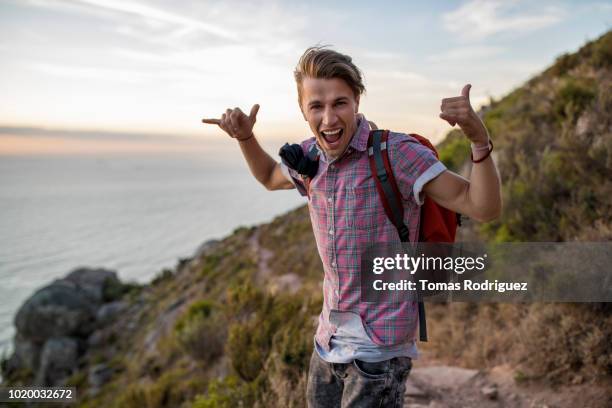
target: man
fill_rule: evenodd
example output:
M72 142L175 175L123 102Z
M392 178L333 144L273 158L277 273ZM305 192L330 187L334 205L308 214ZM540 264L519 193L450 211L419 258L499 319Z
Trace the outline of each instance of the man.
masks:
M305 155L315 145L319 153L318 169L308 185L309 207L313 229L324 268L324 301L314 342L315 349L311 358L307 391L308 405L312 407L402 407L404 384L411 367L411 359L417 356L415 341L418 324L417 302L409 301L393 304L368 304L361 302L359 273L361 252L372 242L399 242L398 233L385 214L369 168L367 142L371 124L359 111L360 96L365 91L361 73L348 56L323 47L312 47L302 55L294 73L297 85L299 107L314 136L300 144ZM457 123L472 143L473 165L469 180L447 170L431 151L410 136L391 132L387 144L390 162L403 199L405 224L409 227L411 243L417 241L421 205L425 194L444 207L479 221L489 221L499 216L501 209L500 179L490 153L492 149L487 130L470 105L469 94L471 85L466 85L459 96L442 100L440 117L453 126ZM297 188L303 196L307 193L304 179L293 169L277 162L261 149L252 131L260 105L254 105L248 116L238 108L227 110L220 119L203 119L203 123L216 124L237 141L253 175L269 190Z

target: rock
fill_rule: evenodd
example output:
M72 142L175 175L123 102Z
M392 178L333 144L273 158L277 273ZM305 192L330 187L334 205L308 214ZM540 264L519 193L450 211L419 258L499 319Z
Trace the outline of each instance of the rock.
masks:
M199 246L196 250L194 254L194 258L197 259L202 258L202 257L207 255L214 250L217 245L217 244L221 242L220 240L213 239L205 242Z
M114 369L110 367L106 364L103 363L92 366L89 370L88 375L88 380L90 387L96 388L100 387L109 381L114 373Z
M51 337L59 337L70 336L85 337L93 330L95 322L95 305L85 293L74 286L61 281L57 281L52 284L37 291L20 307L15 318L15 325L19 334L30 341L41 344Z
M78 349L78 344L76 340L68 337L55 337L46 341L42 349L39 368L35 378L35 384L43 386L53 386L62 385L64 381L74 372L77 367Z
M78 268L69 273L65 278L57 280L38 290L24 302L17 312L14 321L16 329L14 352L5 368L7 373L26 370L32 373L37 384L46 385L59 384L76 369L78 356L82 351L79 346L90 344L100 344L105 340L101 334L91 337L91 333L96 329L99 323L107 324L128 306L123 302L114 302L104 305L104 301L112 298L113 294L121 294L124 286L117 277L116 272L100 268ZM87 344L82 340L89 338Z
M120 282L115 271L109 270L102 268L77 268L68 274L63 280L71 282L75 284L90 296L97 302L104 302L104 290L107 285L115 285L120 284Z
M302 280L300 276L294 273L288 273L274 278L270 284L269 288L271 293L285 293L294 294L301 288L302 284Z
M105 325L113 321L128 305L125 301L115 301L103 305L99 308L96 314L96 319L100 325Z
M423 390L412 382L410 378L409 378L406 383L405 396L416 398L427 398L428 394Z
M474 378L478 374L477 370L446 366L431 366L431 367L414 368L409 376L418 384L425 384L429 388L444 388L449 389L461 387Z
M14 341L14 351L13 355L9 360L10 363L6 371L12 371L20 369L25 369L32 372L35 372L39 364L40 352L41 345L34 342L26 338L18 332L15 336Z
M90 347L97 347L103 344L106 339L107 335L106 337L104 330L96 330L88 337L87 342L87 346Z
M498 396L498 391L496 387L494 386L486 386L481 388L481 393L487 398L492 400L496 400Z

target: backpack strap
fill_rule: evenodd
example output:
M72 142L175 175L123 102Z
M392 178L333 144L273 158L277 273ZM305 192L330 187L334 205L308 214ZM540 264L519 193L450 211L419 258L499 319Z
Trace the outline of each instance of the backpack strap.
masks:
M401 242L409 242L409 230L403 221L404 210L400 192L393 174L389 159L387 142L389 133L389 130L374 130L370 132L368 140L368 154L371 173L373 177L386 214L388 218L397 229ZM420 301L418 303L419 329L420 341L427 342L427 332L424 302Z
M409 242L409 230L403 221L404 211L399 190L389 163L387 148L388 130L375 130L370 132L370 136L368 140L368 153L371 172L374 178L379 195L381 198L386 215L396 228L402 242Z

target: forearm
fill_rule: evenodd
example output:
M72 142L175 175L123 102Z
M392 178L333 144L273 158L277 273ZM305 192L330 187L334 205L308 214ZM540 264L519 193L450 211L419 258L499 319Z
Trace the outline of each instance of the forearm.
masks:
M500 216L502 206L501 193L501 185L499 173L490 154L486 159L478 163L473 163L470 176L470 181L467 194L469 202L476 219L480 221L489 221ZM474 159L477 160L486 155L486 151L473 152Z
M277 163L271 156L262 149L257 140L254 136L244 141L239 142L240 148L252 174L259 182L267 188L273 171Z

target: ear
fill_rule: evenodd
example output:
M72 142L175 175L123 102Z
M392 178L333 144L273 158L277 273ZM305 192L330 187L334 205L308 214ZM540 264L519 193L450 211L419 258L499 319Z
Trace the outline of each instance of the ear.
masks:
M360 99L360 95L357 95L355 99L356 101L355 109L355 113L358 113L359 111L359 105Z

